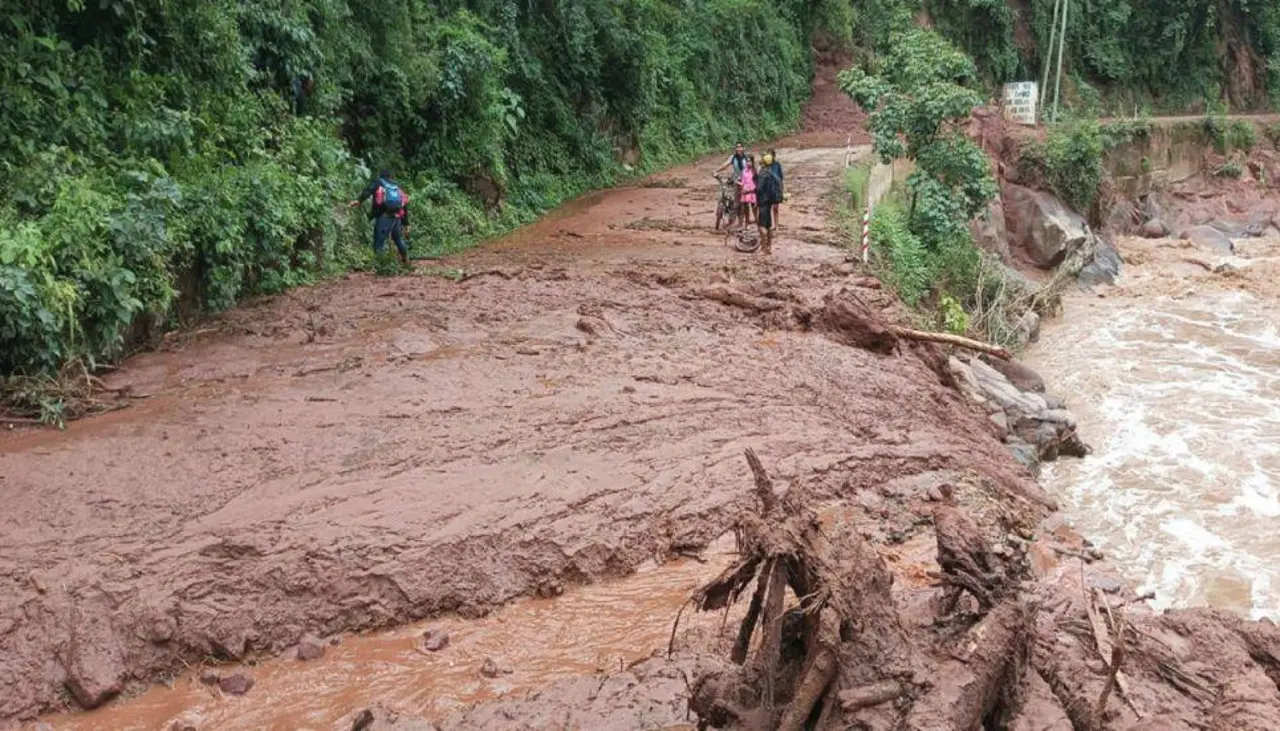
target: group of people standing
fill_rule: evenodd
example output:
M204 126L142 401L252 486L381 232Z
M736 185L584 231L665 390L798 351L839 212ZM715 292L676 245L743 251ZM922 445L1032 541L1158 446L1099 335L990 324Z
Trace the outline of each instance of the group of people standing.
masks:
M743 143L737 142L731 157L717 170L718 174L730 168L738 191L739 214L744 224L755 222L759 230L762 252L771 255L773 234L777 221L777 207L784 201L783 169L774 149L769 149L762 155L758 167L754 154L747 153Z
M771 254L773 234L777 219L777 208L784 200L783 171L774 149L768 150L762 155L758 166L754 154L748 154L743 143L738 142L730 158L716 171L717 175L727 169L732 169L733 180L737 187L740 220L747 224L755 222L759 230L762 252ZM385 169L349 204L354 208L370 198L374 201L369 215L374 224L373 241L375 251L379 256L384 252L388 238L394 242L400 262L407 267L409 262L406 238L409 231L408 196L393 179L390 171Z

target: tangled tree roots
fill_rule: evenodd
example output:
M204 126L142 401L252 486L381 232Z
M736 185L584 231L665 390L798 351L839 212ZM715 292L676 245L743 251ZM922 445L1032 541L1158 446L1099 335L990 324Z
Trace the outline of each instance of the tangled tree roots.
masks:
M905 630L891 592L893 577L884 561L854 530L827 536L814 513L792 498L775 496L772 482L753 451L746 452L762 509L759 516L746 516L739 525L742 553L740 560L695 594L692 601L700 611L723 610L755 586L730 656L737 668L696 677L690 703L703 728L802 730L859 728L969 731L978 727L998 709L1008 708L1019 685L1030 645L1030 612L1010 596L1008 571L999 566L976 529L949 505L940 510L939 543L942 585L973 594L982 613L969 631L940 644L933 630L921 633Z

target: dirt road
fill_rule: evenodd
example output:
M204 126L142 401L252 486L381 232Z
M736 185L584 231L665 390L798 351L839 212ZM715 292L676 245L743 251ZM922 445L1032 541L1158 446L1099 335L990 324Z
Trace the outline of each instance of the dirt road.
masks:
M781 149L793 202L782 210L780 242L774 261L729 253L710 228L714 161L674 171L641 187L597 194L504 241L406 278L351 277L239 307L191 341L131 360L110 380L153 396L128 410L72 425L65 433L33 432L0 439L0 717L10 720L74 704L95 704L124 687L151 683L205 657L237 659L282 651L303 636L388 626L449 611L478 615L515 597L625 573L643 560L708 543L749 500L742 449L751 445L786 479L817 476L836 494L850 494L892 478L963 468L1001 490L1039 494L987 425L914 349L890 357L840 345L798 323L706 299L706 287L729 282L775 300L819 305L827 290L846 285L880 308L894 305L845 258L825 220L825 198L842 166L845 149ZM885 507L880 531L907 528L916 517Z

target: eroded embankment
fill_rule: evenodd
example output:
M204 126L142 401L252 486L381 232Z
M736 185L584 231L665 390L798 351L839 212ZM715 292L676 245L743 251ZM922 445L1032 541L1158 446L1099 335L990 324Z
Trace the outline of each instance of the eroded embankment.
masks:
M446 611L479 614L514 597L625 573L645 559L708 543L748 504L740 452L751 445L783 475L814 482L828 495L877 494L886 480L945 471L960 471L996 494L1035 495L1038 491L979 414L965 408L931 348L909 347L888 356L840 344L793 314L820 312L828 292L842 287L877 309L894 310L894 302L829 246L821 199L845 158L843 149L782 153L794 202L782 211L783 241L775 261L733 257L707 230L713 193L702 181L707 166L674 172L663 185L600 194L504 243L450 263L446 275L381 279L356 276L237 309L192 341L130 361L112 381L154 396L128 411L74 425L65 433L12 434L0 444L4 529L0 544L0 717L12 719L77 703L93 705L134 684L151 682L207 658L236 659L284 650L303 636L383 627ZM919 517L890 503L877 509L881 534L910 529ZM757 307L725 306L713 290L730 282L759 298Z

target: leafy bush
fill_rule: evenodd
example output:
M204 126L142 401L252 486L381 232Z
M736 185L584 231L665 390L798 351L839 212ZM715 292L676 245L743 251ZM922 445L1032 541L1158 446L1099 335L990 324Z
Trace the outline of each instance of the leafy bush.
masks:
M935 268L930 260L929 251L919 237L912 232L907 212L899 205L892 202L884 202L873 210L871 224L872 250L876 259L876 267L886 281L908 305L915 306L932 290L932 276Z
M1015 10L1007 0L926 0L924 5L934 20L936 29L967 52L991 81L1000 83L1018 80L1027 76L1029 68L1020 57L1014 39Z
M968 238L950 240L937 247L931 247L912 229L909 213L899 201L891 199L882 202L873 209L871 225L873 264L882 277L909 306L919 306L934 293L965 299L971 299L976 292L981 255ZM952 313L951 322L957 322L956 314Z
M1258 142L1258 130L1253 123L1243 120L1235 120L1230 123L1227 132L1228 144L1232 150L1250 151L1254 149Z
M1033 142L1023 148L1020 162L1023 168L1041 176L1057 196L1074 209L1087 214L1092 208L1099 194L1104 178L1103 154L1107 147L1107 139L1097 121L1076 121L1053 126L1045 142Z
M1236 179L1242 178L1244 172L1244 168L1239 161L1232 160L1226 162L1213 170L1213 175L1217 177Z

